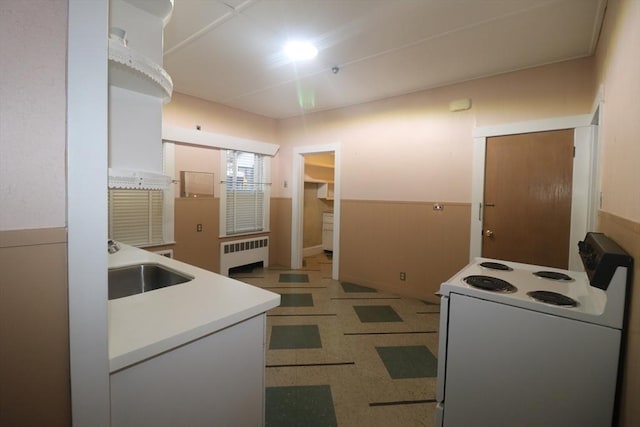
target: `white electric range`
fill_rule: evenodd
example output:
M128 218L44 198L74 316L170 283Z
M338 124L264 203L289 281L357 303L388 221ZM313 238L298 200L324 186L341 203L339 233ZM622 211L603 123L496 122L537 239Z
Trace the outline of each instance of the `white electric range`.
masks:
M586 273L504 261L478 258L447 281L440 288L441 306L437 393L436 426L454 427L489 426L610 426L614 416L621 339L625 316L625 297L632 260L616 243L599 233L588 233L584 241L578 244Z

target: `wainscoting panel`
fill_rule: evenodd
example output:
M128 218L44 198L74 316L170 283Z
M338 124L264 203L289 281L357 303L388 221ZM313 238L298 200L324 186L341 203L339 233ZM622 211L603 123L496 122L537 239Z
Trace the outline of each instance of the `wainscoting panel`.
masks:
M219 234L219 198L175 198L175 237L174 258L210 271L219 272L220 245ZM198 231L198 224L202 225L202 231Z
M640 223L625 219L604 211L600 211L598 217L598 231L602 232L614 240L634 258L634 265L633 280L628 298L631 298L629 306L628 330L626 336L626 348L623 365L623 376L619 426L626 426L637 425L640 421L640 407L637 403L640 395L640 365L638 361L640 357Z
M269 258L271 266L280 266L291 267L291 238L292 202L292 198L271 198L270 203L270 227L271 233Z
M0 285L0 426L71 426L69 355L67 264L67 251L66 232L64 228L0 231L0 270L3 276Z
M432 202L402 202L342 200L340 256L340 279L407 296L434 302L439 299L435 296L441 283L469 262L469 232L470 204L441 202L443 210L434 210ZM406 274L406 280L400 280L401 271Z

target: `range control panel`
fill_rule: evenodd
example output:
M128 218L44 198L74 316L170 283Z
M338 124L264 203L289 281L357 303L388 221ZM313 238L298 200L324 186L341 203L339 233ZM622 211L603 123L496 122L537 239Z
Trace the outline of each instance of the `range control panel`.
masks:
M618 266L631 268L633 264L633 258L626 252L614 241L602 233L588 232L584 240L578 243L579 253L589 279L592 286L606 290Z

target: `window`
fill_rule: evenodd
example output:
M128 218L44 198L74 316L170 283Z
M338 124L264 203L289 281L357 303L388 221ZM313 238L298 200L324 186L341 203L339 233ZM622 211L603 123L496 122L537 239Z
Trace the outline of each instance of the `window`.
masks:
M109 238L128 244L139 246L158 244L163 244L163 203L164 195L162 190L116 189L109 189Z
M226 150L226 177L222 193L221 208L221 230L223 235L233 235L264 231L268 226L268 205L269 201L268 186L266 182L268 159L264 155L233 150Z

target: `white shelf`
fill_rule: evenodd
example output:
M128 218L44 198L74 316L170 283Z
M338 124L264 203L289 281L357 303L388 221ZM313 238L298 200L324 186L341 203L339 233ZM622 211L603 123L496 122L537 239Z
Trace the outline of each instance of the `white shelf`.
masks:
M165 175L148 172L120 169L109 168L108 183L108 187L114 189L133 189L156 190L164 190L168 188L172 182L171 177Z
M330 181L321 179L317 179L306 176L304 178L304 182L307 183L325 184L329 183L333 183L333 181Z
M332 163L323 163L319 161L313 161L315 160L307 161L305 158L305 166L312 166L324 168L328 168L332 169L334 168L334 164Z
M115 86L156 97L163 99L165 103L170 100L173 88L173 84L170 76L162 67L143 55L128 47L123 45L121 41L110 37L109 42L109 83Z

